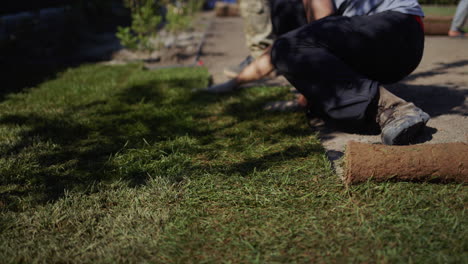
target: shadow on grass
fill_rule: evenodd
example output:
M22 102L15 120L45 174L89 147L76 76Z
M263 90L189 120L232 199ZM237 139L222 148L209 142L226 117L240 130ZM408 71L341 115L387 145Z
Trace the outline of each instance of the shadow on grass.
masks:
M20 139L15 145L3 148L2 156L17 157L23 157L26 161L17 168L13 167L8 171L3 172L2 184L32 185L31 192L38 192L39 200L44 202L57 199L62 196L65 189L85 190L94 184L103 181L116 180L117 168L108 160L124 148L140 148L144 139L150 142L162 141L185 135L204 135L208 132L189 121L191 115L160 110L165 96L161 91L161 87L177 85L180 90L191 84L178 80L173 82L153 83L130 87L119 94L106 100L97 101L75 107L69 108L65 113L55 116L46 116L35 114L14 114L4 115L0 121L1 125L28 127L19 135ZM142 173L134 173L125 177L130 185L137 185L146 181L149 175ZM79 119L81 113L90 119L85 121ZM10 195L18 195L17 191ZM21 196L29 194L24 192Z
M65 56L60 58L54 58L50 60L43 58L31 61L26 58L15 58L2 61L0 55L0 83L2 84L2 88L0 91L0 102L4 101L8 95L22 92L28 88L35 87L44 82L57 78L60 73L68 69L79 67L81 65L98 61L98 58L70 58ZM101 60L105 58L109 59L111 55L102 55Z
M166 177L175 183L184 177L209 170L220 170L230 174L235 173L247 174L253 171L267 170L271 164L286 159L301 157L307 154L292 147L281 153L266 154L260 157L223 167L206 167L195 163L191 160L199 154L211 151L215 157L217 152L230 151L218 142L220 135L229 134L236 122L209 122L213 115L205 111L210 105L219 103L225 99L218 96L190 92L194 85L193 80L175 79L166 81L153 81L131 86L108 98L68 107L62 113L56 114L18 113L5 114L0 120L0 124L7 127L25 127L18 136L19 140L13 145L4 144L0 147L1 155L11 161L13 165L2 169L3 176L0 181L2 185L28 186L21 190L17 188L2 193L0 198L9 210L16 210L14 201L21 197L32 196L35 202L41 203L55 200L63 196L65 190L90 192L92 186L101 182L110 182L124 180L130 186L139 186L155 175ZM263 112L260 107L266 101L276 99L272 97L262 97L261 100L242 98L242 103L227 104L224 111L219 114L219 118L234 117L239 122L258 120L272 114ZM304 131L286 126L276 128L268 132L289 135L304 135ZM177 142L175 139L186 136L197 139L197 143ZM125 162L116 164L114 159L116 155L124 155ZM240 138L245 131L239 131L236 136ZM162 159L173 159L163 164ZM237 151L242 151L242 146L237 146ZM135 156L130 155L134 149L136 152Z
M0 101L4 101L7 94L22 92L25 88L37 86L39 84L43 82L56 77L59 72L63 71L66 67L55 64L49 64L15 63L0 63L0 83L2 84L2 88L0 91Z
M80 25L70 24L76 22L68 21L58 20L62 23L55 23L52 28L48 27L40 26L41 21L35 21L39 23L35 28L42 28L42 30L34 31L25 23L24 32L16 32L20 34L14 41L10 41L4 42L0 51L0 82L1 86L0 95L0 102L5 100L7 95L21 92L27 88L35 87L46 81L54 79L62 72L70 68L75 68L84 64L108 60L112 59L112 53L120 49L121 47L113 33L116 26L114 20L107 20L99 24L90 25L81 20ZM104 33L97 30L105 28L110 32Z
M245 177L246 176L250 175L254 172L261 172L268 171L276 165L282 162L298 158L305 158L309 156L311 152L324 152L323 148L319 145L314 148L305 150L297 146L292 146L282 151L279 151L269 154L254 158L248 158L245 160L237 163L221 165L214 168L224 172L227 175L235 175L237 174Z

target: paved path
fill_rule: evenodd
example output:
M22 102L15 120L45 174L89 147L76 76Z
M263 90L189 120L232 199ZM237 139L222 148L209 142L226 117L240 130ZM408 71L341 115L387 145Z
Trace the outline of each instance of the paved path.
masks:
M399 83L386 87L402 98L413 102L431 115L432 119L428 123L422 142L427 143L462 142L468 142L468 39L453 39L446 37L438 37L428 36L426 39L425 52L422 62L414 73ZM214 17L212 26L203 49L204 53L202 58L213 76L214 84L227 80L223 75L222 71L224 67L237 64L248 54L242 29L242 19L238 17L232 17L224 18ZM322 141L331 159L337 158L343 153L346 143L351 140L363 142L380 143L380 137L376 135L359 135L333 131L322 133ZM280 77L266 82L273 85L288 85L287 81Z

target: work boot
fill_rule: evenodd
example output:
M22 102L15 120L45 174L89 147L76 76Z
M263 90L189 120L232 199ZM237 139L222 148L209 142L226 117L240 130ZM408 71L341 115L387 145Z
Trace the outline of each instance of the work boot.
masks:
M234 78L238 76L241 71L251 63L255 60L254 59L253 57L249 55L239 64L235 66L231 66L224 69L224 73L227 77L232 78Z
M430 116L412 103L406 101L394 95L384 88L380 86L380 93L378 103L376 120L381 129L381 135L382 143L388 145L405 145L410 144L413 140L422 130L430 118Z

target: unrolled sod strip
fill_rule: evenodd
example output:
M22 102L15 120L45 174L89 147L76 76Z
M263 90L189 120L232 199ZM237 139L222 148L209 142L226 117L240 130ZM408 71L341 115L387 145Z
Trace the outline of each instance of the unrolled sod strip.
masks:
M468 143L460 143L427 144L404 146L392 146L360 143L356 142L349 142L346 149L345 160L344 180L346 184L354 184L364 182L369 180L380 181L386 181L390 180L399 181L426 181L449 182L468 183Z

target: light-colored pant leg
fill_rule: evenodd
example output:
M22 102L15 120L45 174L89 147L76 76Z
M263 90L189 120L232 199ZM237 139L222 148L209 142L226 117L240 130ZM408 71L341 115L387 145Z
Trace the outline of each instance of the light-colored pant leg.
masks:
M247 47L249 48L250 52L253 57L257 57L263 53L264 49L271 45L273 42L274 38L270 16L270 10L268 0L240 0L240 12L244 20L244 29Z
M462 28L466 21L468 17L468 0L461 0L458 5L451 25L451 30L456 31L461 31Z

